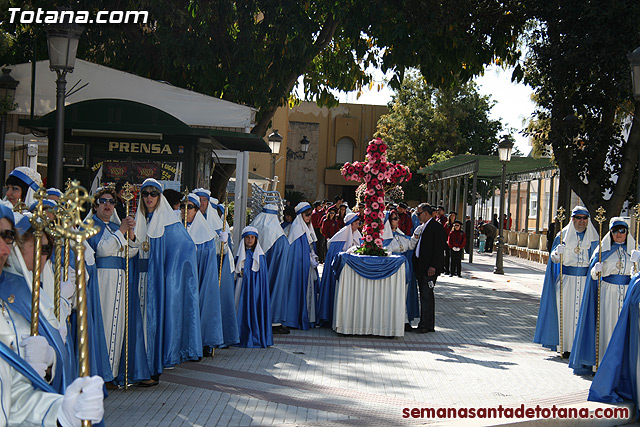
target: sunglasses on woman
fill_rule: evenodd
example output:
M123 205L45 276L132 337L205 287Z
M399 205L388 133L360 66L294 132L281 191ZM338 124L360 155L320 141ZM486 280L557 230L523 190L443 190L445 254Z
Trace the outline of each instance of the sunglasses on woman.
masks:
M150 197L148 196L154 197L154 198L159 196L161 194L157 191L150 191L152 192L146 191L142 191L141 193L142 197Z
M188 204L187 207L188 210L191 210L198 209L195 205L191 204Z
M16 235L14 230L12 229L8 229L6 230L0 231L0 238L2 238L5 242L6 243L10 245L14 243Z
M613 234L624 234L628 232L627 228L623 227L618 227L611 230L612 235Z
M108 204L115 205L116 203L117 202L113 199L109 198L98 198L97 201L98 204Z

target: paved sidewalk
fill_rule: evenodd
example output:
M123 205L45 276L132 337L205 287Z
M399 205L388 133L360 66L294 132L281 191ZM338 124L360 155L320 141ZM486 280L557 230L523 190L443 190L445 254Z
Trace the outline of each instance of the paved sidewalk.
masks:
M107 425L165 426L264 425L418 425L422 424L459 425L461 420L403 419L403 408L492 407L544 407L576 405L585 406L590 379L573 375L567 364L550 351L532 343L545 265L505 256L505 276L492 274L496 255L474 254L474 265L463 262L463 278L440 277L436 289L436 332L427 334L409 333L402 338L386 338L366 336L341 336L325 328L275 336L275 345L268 349L249 349L235 348L216 350L215 356L198 363L186 363L163 373L160 385L152 389L132 388L127 392L115 390L105 401ZM477 425L495 424L511 420L476 420Z

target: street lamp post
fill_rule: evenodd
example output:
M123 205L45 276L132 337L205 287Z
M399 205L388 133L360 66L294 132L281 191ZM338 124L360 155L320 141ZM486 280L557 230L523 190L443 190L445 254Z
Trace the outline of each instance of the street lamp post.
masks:
M53 143L49 143L48 157L49 173L48 185L62 189L63 169L64 117L66 82L66 73L73 72L79 39L83 28L75 24L59 24L51 27L47 32L47 36L50 66L51 71L55 71L57 76L56 105L56 128Z
M268 143L272 153L271 172L272 183L275 178L275 171L276 157L279 153L281 144L283 137L278 134L278 130L274 128L274 130L268 137Z
M14 110L14 104L16 88L19 83L10 74L12 69L2 68L2 75L0 78L0 109L1 107L0 126L0 179L3 185L4 184L5 176L4 158L5 150L6 126L8 112Z
M301 160L305 158L305 156L309 149L310 142L305 135L300 141L301 149L298 151L294 151L287 147L287 159L289 160L296 159Z
M640 47L637 47L632 53L628 55L628 59L630 63L631 67L632 77L632 84L633 94L636 101L640 101ZM640 203L640 153L639 151L638 168L637 198L636 201Z
M504 206L505 200L504 195L506 176L506 164L510 161L513 144L509 139L503 138L498 146L498 152L500 161L502 164L502 176L500 190L500 211L498 216L499 220L499 230L497 247L496 264L494 271L495 274L504 274L503 263L503 255L504 239L503 235L504 223L503 217L504 213Z

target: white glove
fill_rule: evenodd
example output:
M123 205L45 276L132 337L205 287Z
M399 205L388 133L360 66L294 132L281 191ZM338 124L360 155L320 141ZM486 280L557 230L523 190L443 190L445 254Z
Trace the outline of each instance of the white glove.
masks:
M640 261L640 251L636 250L632 250L630 258L632 263L633 262L636 263Z
M220 240L225 243L227 242L229 237L229 233L226 231L221 231L219 234Z
M97 375L92 377L82 377L78 378L71 383L65 392L62 403L59 408L57 417L60 424L64 427L81 427L81 420L89 420L93 423L98 423L103 419L104 413L103 398L104 400L103 388L104 382L102 378Z
M602 273L603 269L603 266L601 262L596 262L594 265L594 266L591 271L591 276L594 280L597 279L598 275L598 273Z
M451 249L456 252L460 251L460 248L458 247L455 247L451 248Z
M310 257L311 268L315 268L318 267L319 263L319 260L317 255L313 254Z
M28 362L41 377L44 378L46 374L47 368L53 364L55 355L53 348L48 343L45 337L41 336L36 336L22 335L19 346L23 348L22 354L24 355L24 359Z
M560 244L551 252L550 257L552 261L552 262L557 263L560 261L560 255L564 254L565 252L566 247L564 243L563 243L561 244Z

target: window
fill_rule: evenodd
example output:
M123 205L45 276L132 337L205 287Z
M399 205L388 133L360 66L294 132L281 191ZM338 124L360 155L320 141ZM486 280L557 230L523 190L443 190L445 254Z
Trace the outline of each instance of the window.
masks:
M336 163L341 164L348 162L353 162L353 151L354 145L352 139L344 137L339 140L337 144L336 157Z
M534 218L537 216L538 210L537 212L538 206L538 194L536 193L531 193L530 196L529 217L530 218Z

